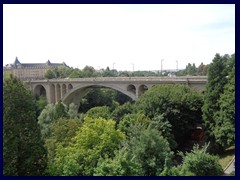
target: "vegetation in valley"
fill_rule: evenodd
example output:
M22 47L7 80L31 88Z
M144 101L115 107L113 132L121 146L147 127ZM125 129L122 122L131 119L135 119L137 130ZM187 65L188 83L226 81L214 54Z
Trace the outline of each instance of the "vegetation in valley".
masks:
M207 65L202 64L198 67L189 63L184 70L178 71L174 75L193 75L197 76L208 75L205 93L198 92L185 85L157 85L142 94L139 99L135 102L125 95L109 88L91 88L85 96L79 101L79 106L73 103L68 106L60 102L53 104L48 104L46 98L39 96L33 96L23 83L10 75L4 78L3 88L4 92L3 110L4 114L3 139L4 165L3 174L15 176L47 175L52 176L186 176L208 176L223 175L224 166L221 161L229 151L228 147L234 147L235 143L235 55L222 55L216 54L211 64ZM50 70L46 73L46 78L116 77L121 76L163 76L158 72L141 71L129 72L120 72L107 68L100 71L86 65L84 69L61 68ZM198 124L203 125L204 138L198 141L192 139L191 134ZM186 144L192 144L191 150L186 150L181 148Z

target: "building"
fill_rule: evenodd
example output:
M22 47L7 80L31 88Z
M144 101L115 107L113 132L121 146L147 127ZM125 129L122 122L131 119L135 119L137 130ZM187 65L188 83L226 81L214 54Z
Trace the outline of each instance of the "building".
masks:
M69 67L63 62L64 63L51 63L49 60L45 63L20 63L20 62L17 57L16 58L13 64L7 64L7 65L3 67L4 72L8 72L22 80L43 79L44 79L45 74L48 70L56 68L61 66L65 67Z

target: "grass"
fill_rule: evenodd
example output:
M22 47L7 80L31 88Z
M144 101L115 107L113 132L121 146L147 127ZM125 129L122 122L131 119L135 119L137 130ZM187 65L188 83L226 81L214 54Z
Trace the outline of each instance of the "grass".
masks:
M233 146L229 148L225 150L226 151L220 154L219 155L219 162L223 169L225 168L235 155L235 146Z

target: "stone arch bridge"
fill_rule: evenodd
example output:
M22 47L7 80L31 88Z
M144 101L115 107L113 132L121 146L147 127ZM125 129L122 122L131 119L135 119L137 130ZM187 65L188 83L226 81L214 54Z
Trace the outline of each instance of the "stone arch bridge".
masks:
M68 105L73 102L75 104L79 104L81 98L87 94L90 88L95 87L106 87L114 89L130 97L134 100L137 100L146 90L150 89L154 86L160 84L185 84L194 89L201 92L205 91L205 87L207 80L207 76L184 76L180 77L108 77L86 78L73 78L42 80L38 80L24 81L29 87L33 94L41 95L46 96L49 103L55 103L61 100Z

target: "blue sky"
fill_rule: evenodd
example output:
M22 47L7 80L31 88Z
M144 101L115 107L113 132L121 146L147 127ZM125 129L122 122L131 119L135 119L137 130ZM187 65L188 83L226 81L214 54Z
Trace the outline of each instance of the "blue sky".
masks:
M110 4L90 5L27 5L21 4L17 5L7 4L3 4L3 65L14 62L16 55L21 63L45 63L48 59L52 62L64 62L73 67L83 68L87 64L97 69L109 67L113 67L118 70L132 70L133 64L135 70L160 70L161 66L161 59L163 59L163 69L176 69L176 61L178 61L178 69L184 68L189 63L194 63L198 66L202 62L206 64L210 63L216 53L225 54L231 54L235 52L235 5L216 4L214 5L199 5L195 4L191 5L182 4L178 5L114 5Z

